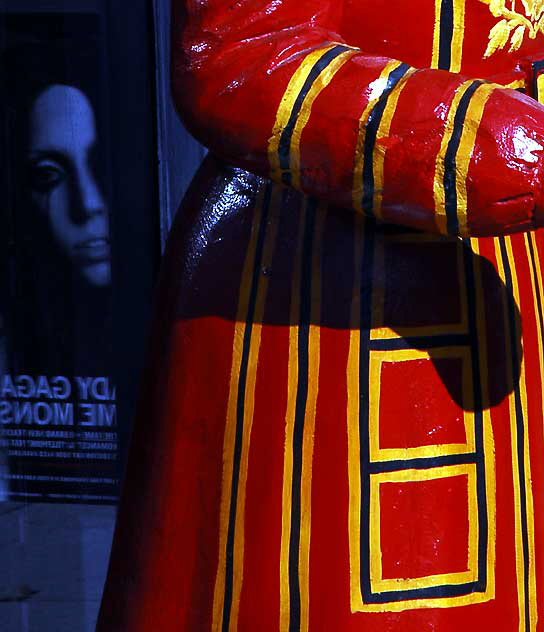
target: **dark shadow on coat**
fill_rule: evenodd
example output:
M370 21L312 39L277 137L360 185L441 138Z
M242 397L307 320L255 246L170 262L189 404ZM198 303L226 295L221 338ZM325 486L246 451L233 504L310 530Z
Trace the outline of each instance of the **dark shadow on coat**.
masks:
M168 320L210 317L237 320L242 272L253 228L257 254L249 284L266 280L268 286L262 324L269 327L295 325L291 303L298 262L319 248L321 254L320 305L310 322L332 329L359 329L364 337L370 325L374 331L385 330L386 341L369 343L375 347L410 348L427 352L452 399L465 410L498 405L519 381L521 356L521 318L511 288L505 285L490 260L474 252L468 240L431 236L409 229L365 222L343 209L316 210L299 192L275 186L267 190L267 181L244 171L226 166L211 155L205 162L189 192L174 223L162 274L159 302L163 332L168 332ZM443 359L445 347L468 347L475 392L467 397L456 362ZM316 294L301 268L300 302L315 300ZM265 260L266 241L274 224L278 227L271 260ZM161 340L167 354L168 335ZM257 228L261 212L261 242ZM478 388L482 377L488 388Z

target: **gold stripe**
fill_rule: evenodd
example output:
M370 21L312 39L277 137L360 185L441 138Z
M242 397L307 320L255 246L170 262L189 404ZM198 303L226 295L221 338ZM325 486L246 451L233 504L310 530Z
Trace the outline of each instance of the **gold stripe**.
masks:
M301 611L300 632L307 632L309 628L309 572L311 525L311 506L312 468L317 400L318 394L320 359L320 336L321 280L322 240L327 208L321 205L316 211L316 221L313 254L312 252L311 323L309 333L309 359L308 394L305 412L305 421L303 443L302 482L301 507L301 537L299 557L299 571L301 602Z
M373 155L374 179L375 186L374 193L374 213L377 219L381 219L382 215L382 208L384 184L384 170L385 156L387 148L384 144L380 144L380 141L389 137L391 124L397 107L400 96L405 87L408 80L417 70L413 68L410 68L395 87L388 101L381 120L378 130Z
M480 124L484 108L491 93L496 86L492 84L485 84L476 89L469 105L456 158L456 168L457 213L459 224L459 233L463 236L467 234L467 196L466 183L470 162L474 148L476 135ZM434 181L435 220L438 231L447 234L447 218L444 182L446 153L454 132L456 114L461 100L469 87L473 84L473 79L463 83L457 88L449 110L445 129L436 161Z
M443 68L452 72L458 73L461 68L465 27L465 0L454 0L454 15L453 34L450 51L451 51L450 68ZM439 63L441 24L441 11L443 0L435 0L435 21L433 39L433 47L431 64L431 68L435 69L439 68Z
M360 336L361 264L363 253L364 219L355 217L354 234L354 275L351 311L351 324L347 371L347 418L349 491L350 593L351 612L360 611L363 600L360 581L361 573L360 547L359 542L361 507L360 464L360 444L359 427L360 399L359 395L360 387L359 375L360 371Z
M309 361L307 381L308 389L304 418L301 481L300 538L298 555L299 565L300 609L300 632L307 632L309 627L309 569L310 557L312 468L316 411L318 391L320 356L320 328L319 323L321 304L321 245L327 207L319 206L316 210L316 221L314 231L314 244L312 252L311 306L311 321L308 345ZM299 383L298 348L299 325L291 325L289 334L288 399L285 423L286 430L282 506L282 529L280 571L280 632L288 632L290 627L290 599L289 576L290 539L292 516L293 452L297 394ZM291 309L291 322L295 323L300 320L300 299L302 287L303 242L308 210L305 207L299 233L296 253L296 265L293 279Z
M292 519L292 487L293 465L293 446L296 411L297 388L299 380L298 351L299 326L291 325L289 329L288 386L286 415L285 420L285 437L282 506L282 528L280 566L280 632L288 632L290 625L290 598L289 565L290 538ZM303 210L297 241L293 278L290 316L290 321L294 323L298 322L300 311L300 293L304 224L306 216L306 209Z
M212 632L220 632L222 628L223 612L224 608L226 561L224 554L226 548L229 519L229 511L231 500L233 467L236 424L236 408L239 380L239 376L243 352L243 343L251 286L252 272L255 262L257 239L263 208L264 195L262 191L255 210L248 248L243 268L236 322L234 332L233 351L228 402L223 451L222 496L220 510L219 561L214 594Z
M505 343L507 356L506 369L510 393L509 398L510 429L512 452L512 464L514 495L514 505L517 513L515 525L516 571L519 620L519 632L525 632L525 600L523 543L521 531L521 497L519 478L519 466L517 446L517 436L514 385L512 366L514 360L511 356L510 347L510 335L507 331ZM494 242L498 273L502 281L506 284L504 265L499 239L495 237ZM503 312L507 330L508 328L509 318L506 291L503 294Z
M282 529L280 567L280 632L288 631L290 624L290 596L289 573L289 549L291 525L292 491L293 459L292 450L296 408L296 395L298 380L298 365L297 361L298 351L298 327L292 325L289 332L288 396L285 424L286 428L282 500ZM293 296L293 301L298 301L298 297ZM293 282L298 282L299 278L295 277Z
M433 38L433 45L431 65L430 67L434 69L438 69L439 65L440 41L440 34L441 12L442 0L435 0L435 20Z
M520 365L519 388L522 409L525 423L523 424L525 469L524 474L524 489L526 498L527 518L527 534L529 549L529 560L524 559L522 532L523 528L521 510L521 490L519 477L518 442L518 421L516 413L515 394L516 386L514 382L511 365L514 360L510 355L511 336L508 332L506 341L508 357L511 361L506 363L511 391L509 401L513 470L514 504L517 511L516 530L516 565L518 594L519 632L525 632L527 623L525 611L525 601L529 600L530 610L529 631L535 632L537 617L535 564L534 531L534 510L531 483L531 469L529 439L527 424L528 417L527 402L527 394L524 357L522 352ZM510 237L505 237L507 256L510 265L512 280L512 289L515 302L519 310L520 304L520 299L513 251ZM500 247L499 238L494 239L498 271L502 280L506 285L505 266ZM508 310L506 293L503 292L503 306L506 324L510 321ZM525 563L529 564L529 596L525 591ZM517 337L521 334L519 323L515 323Z
M276 181L281 182L283 174L278 153L282 134L291 116L294 106L309 75L315 65L324 54L336 47L339 43L334 43L330 45L313 51L305 57L291 79L280 103L271 137L268 143L268 154L271 171L270 177ZM326 88L343 65L360 50L352 48L335 57L313 83L308 93L305 97L291 138L290 155L290 171L292 175L292 185L300 190L300 149L301 135L309 120L314 102L321 92Z
M456 90L449 110L441 145L436 161L434 181L435 220L438 231L443 234L447 234L447 220L444 181L445 175L445 156L454 131L455 116L461 100L467 90L473 82L473 80L468 80L460 85Z
M394 60L387 63L377 80L372 83L372 90L369 101L359 121L359 129L355 152L353 186L352 197L354 209L363 212L362 203L363 186L364 154L366 135L366 128L371 112L388 87L388 78L391 73L403 63Z
M517 79L501 87L515 89L526 88L526 83L525 79Z
M465 0L454 0L454 28L451 51L451 60L450 71L456 73L460 72L462 60L464 35L465 29Z
M484 460L486 476L486 492L488 520L487 573L487 585L486 596L490 600L495 598L496 539L496 484L495 443L490 408L488 375L489 376L487 345L487 332L481 264L481 258L479 254L479 243L477 239L471 239L470 243L473 252L474 270L476 302L476 324L478 343L480 375L480 381L482 397L483 428L484 436Z
M542 303L544 296L544 289L542 273L536 240L535 232L525 233L526 245L529 257L528 241L531 241L534 253L534 258L536 271L536 278L531 274L531 278L533 293L535 300L535 312L537 324L537 334L540 368L541 384L544 384L544 350L541 326L539 316L539 306L542 311L544 307ZM540 300L537 304L537 287L540 295ZM544 396L541 394L543 401L541 409L544 411Z
M467 181L470 162L473 154L477 133L479 129L485 106L491 94L495 89L497 85L489 84L482 84L475 92L470 102L465 121L456 160L457 213L459 224L459 232L461 236L468 236L467 217Z
M540 382L544 384L544 364L543 349L542 332L540 324L539 310L543 308L537 297L537 291L541 292L541 278L537 279L537 274L541 276L540 264L538 256L534 233L524 233L524 239L526 252L531 272L530 276L533 296L534 310L537 334L537 342L539 354L540 376ZM544 411L544 399L541 392L541 400L542 404L540 409ZM534 254L534 260L532 260L530 246L532 246Z
M540 74L537 78L537 91L536 98L538 102L542 104L544 100L544 74Z
M264 192L261 193L256 210L247 253L243 269L236 324L234 334L233 353L223 452L222 494L220 516L219 559L214 595L212 630L218 632L222 631L225 600L226 566L225 552L227 547L234 462L234 452L237 421L237 406L240 371L243 353L243 343L249 315L249 300L256 257L257 240L263 212ZM263 314L268 282L267 277L261 276L258 287L254 319L251 334L244 403L243 436L235 522L235 534L233 564L233 589L229 631L236 632L237 627L240 597L243 579L244 537L244 521L249 448L254 409L256 379L260 346ZM270 218L263 253L262 266L270 266L276 239L277 225L277 209L280 204L279 189L275 188L270 201Z
M524 433L525 489L527 512L527 530L529 546L529 593L530 615L530 631L535 632L537 620L537 603L535 565L534 506L531 481L532 481L530 449L530 440L528 428L529 417L528 412L528 400L524 357L522 357L520 372L520 391L522 408L525 422L523 426ZM512 246L511 236L505 238L508 257L511 264L514 297L519 310L521 305L517 274ZM520 323L516 323L518 336L522 334Z

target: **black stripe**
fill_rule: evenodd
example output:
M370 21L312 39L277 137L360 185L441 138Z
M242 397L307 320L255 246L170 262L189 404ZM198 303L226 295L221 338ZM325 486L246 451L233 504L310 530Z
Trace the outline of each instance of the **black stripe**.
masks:
M415 336L396 338L371 340L369 343L372 351L391 351L409 349L423 349L427 350L441 347L466 346L470 343L470 337L466 334L439 334L441 335Z
M451 66L452 47L454 31L454 0L442 0L441 4L440 15L439 51L438 64L438 69L450 70Z
M299 577L299 557L301 530L301 507L302 483L303 446L306 406L308 394L309 356L309 332L311 320L312 258L317 201L309 200L306 208L304 227L300 283L300 309L298 329L298 378L293 436L293 448L292 453L293 465L292 488L291 523L289 546L289 567L290 611L289 632L300 632L300 622L301 600Z
M393 90L411 67L407 64L401 64L390 73L388 77L385 89L370 113L366 125L365 141L363 151L363 164L362 185L363 189L362 204L363 211L369 216L373 217L374 197L374 163L373 154L376 142L377 133L389 98Z
M527 238L529 246L530 255L535 291L537 299L537 307L539 323L541 334L544 339L544 318L542 308L542 297L540 293L540 289L538 281L536 259L533 244L529 234L528 233ZM544 376L541 376L541 379L544 380Z
M332 61L341 54L352 49L342 45L338 45L323 54L321 58L317 61L311 70L295 102L288 121L281 134L278 151L280 166L282 173L282 180L284 184L290 185L292 181L292 175L290 171L290 155L292 138L299 115L304 102L313 84Z
M481 363L478 330L476 288L474 264L475 256L470 245L470 240L464 239L463 247L469 335L471 340L471 352L475 435L476 467L477 471L476 486L478 513L479 534L478 545L478 577L485 589L487 585L487 555L489 531L487 504L485 449L483 417L483 400L481 376Z
M518 474L520 489L520 504L524 575L525 603L526 632L530 632L530 610L529 547L527 501L525 482L525 439L524 430L526 423L523 412L519 380L514 386L518 463ZM499 240L502 260L504 269L507 292L506 296L507 300L508 323L510 340L510 348L513 366L518 366L521 361L517 349L516 316L517 309L513 293L513 278L504 237L500 237Z
M360 558L361 562L360 573L361 589L364 596L371 594L370 573L370 474L368 466L370 462L369 435L369 373L370 351L370 335L372 323L372 290L374 273L375 251L375 221L367 220L363 226L364 234L363 254L361 262L361 285L359 289L360 299L360 341L359 386L360 393L359 410L360 468L361 503L360 514Z
M374 593L365 597L365 602L371 604L376 604L393 603L407 600L447 598L462 596L477 592L482 592L483 588L480 582L476 581L458 585L457 584L437 586L427 588L411 589L400 591L390 591L378 593Z
M234 563L234 548L237 500L238 496L241 457L244 431L244 406L251 337L255 314L258 289L262 264L262 260L271 199L271 184L268 183L265 190L262 214L258 230L258 234L248 307L244 336L237 397L236 424L232 479L231 486L231 498L229 510L229 518L225 556L226 560L225 577L225 592L222 628L223 632L229 632L233 593Z
M424 457L386 461L379 461L372 462L367 465L369 474L374 474L399 471L410 469L424 469L465 464L473 464L481 457L475 452L470 453L446 455L433 457Z
M459 232L459 226L457 212L458 201L457 197L456 180L456 160L461 138L465 123L466 116L470 102L476 90L482 85L483 81L475 80L468 88L460 100L454 119L454 127L452 135L448 145L444 159L444 178L445 208L447 220L447 230L450 235L457 235Z

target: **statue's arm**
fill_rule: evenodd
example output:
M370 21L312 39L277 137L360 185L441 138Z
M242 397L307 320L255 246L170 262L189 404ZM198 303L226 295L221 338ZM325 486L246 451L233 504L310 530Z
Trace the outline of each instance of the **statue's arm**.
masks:
M442 233L490 236L538 226L544 206L542 179L544 144L544 109L535 101L512 90L438 70L412 68L396 60L366 55L343 40L340 28L343 0L173 0L173 92L180 112L189 129L211 150L230 162L295 187L331 203L352 208L384 220Z

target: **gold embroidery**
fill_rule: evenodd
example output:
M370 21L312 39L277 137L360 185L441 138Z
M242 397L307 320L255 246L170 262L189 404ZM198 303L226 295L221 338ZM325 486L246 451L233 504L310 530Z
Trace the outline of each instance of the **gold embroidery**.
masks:
M507 8L507 0L479 0L489 5L491 13L500 20L491 30L489 34L489 42L484 57L489 57L498 50L504 49L510 42L509 53L518 50L527 36L531 39L535 39L539 33L544 33L544 0L512 0Z

